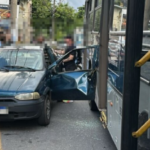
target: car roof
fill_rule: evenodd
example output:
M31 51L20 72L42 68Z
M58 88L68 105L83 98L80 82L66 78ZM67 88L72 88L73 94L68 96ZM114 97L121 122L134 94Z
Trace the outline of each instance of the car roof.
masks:
M42 49L40 46L23 46L20 48L31 49L38 49L36 50Z
M7 46L0 48L1 49L6 49L4 50L9 49L13 49L11 50L15 49L13 50L17 49L21 49L20 50L22 49L33 50L41 50L43 49L39 46Z

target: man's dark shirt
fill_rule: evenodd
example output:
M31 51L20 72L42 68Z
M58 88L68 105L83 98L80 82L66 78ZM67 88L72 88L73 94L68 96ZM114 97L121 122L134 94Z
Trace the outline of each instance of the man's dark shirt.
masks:
M74 56L74 59L64 63L65 68L69 66L70 67L75 67L75 60L76 54L77 53L73 52L70 54ZM76 48L73 44L72 46L68 46L65 51L65 54L72 50ZM69 57L69 56L68 55L68 57Z

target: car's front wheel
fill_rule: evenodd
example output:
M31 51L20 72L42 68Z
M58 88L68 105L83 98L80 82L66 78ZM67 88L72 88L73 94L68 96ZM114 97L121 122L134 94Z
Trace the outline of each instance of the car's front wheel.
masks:
M49 94L47 94L44 98L44 103L42 111L40 117L38 119L38 123L41 125L45 126L49 124L50 123L51 111L51 99Z

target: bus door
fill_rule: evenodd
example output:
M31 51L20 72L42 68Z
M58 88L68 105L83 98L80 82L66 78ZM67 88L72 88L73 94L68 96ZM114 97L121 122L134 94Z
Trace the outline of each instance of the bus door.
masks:
M85 40L84 44L89 47L87 51L84 51L84 69L95 69L96 71L97 81L96 88L95 101L91 101L92 105L90 104L91 111L95 109L95 107L93 108L91 107L97 105L98 109L100 109L99 105L100 106L101 106L99 101L100 97L100 96L104 95L105 92L102 91L102 90L105 89L104 85L103 88L104 89L100 90L100 78L99 80L100 73L99 64L101 64L97 61L101 59L99 59L100 43L100 26L101 22L102 6L102 0L87 0L86 3L86 9L85 24L84 40ZM104 71L105 73L105 70L103 70L102 75ZM108 26L106 25L105 25L106 27ZM92 44L92 48L91 46ZM103 64L104 66L104 63ZM105 77L106 79L106 76ZM104 102L104 99L103 100Z
M150 120L149 122L150 114L150 86L149 84L150 78L149 68L150 70L148 59L149 61L150 56L142 57L146 54L150 47L149 46L150 41L149 36L150 36L149 27L150 0L143 1L139 0L133 0L127 2L127 26L126 28L125 55L123 81L122 104L122 113L121 142L121 150L150 150L150 134L148 128L150 125ZM145 14L144 12L145 9Z
M116 1L111 1L111 10L110 14L112 14L110 20L112 20L110 29L109 33L108 54L108 70L107 91L107 114L108 120L107 125L108 123L108 129L113 140L117 148L117 150L121 150L121 138L122 118L122 113L123 93L123 87L124 71L125 51L125 40L126 24L127 4L127 3L122 1L118 4L118 0L114 0Z
M140 87L140 91L139 104L139 108L138 125L138 129L134 134L135 137L138 138L138 149L147 150L149 150L150 148L150 129L147 128L150 127L150 61L146 61L142 66L140 65L139 67L141 68ZM143 33L142 48L142 52L144 56L150 51L150 18L149 13L150 15L150 1L148 0L146 0L145 3L144 11L143 28ZM150 56L146 55L149 57L150 59ZM142 59L142 56L141 57Z

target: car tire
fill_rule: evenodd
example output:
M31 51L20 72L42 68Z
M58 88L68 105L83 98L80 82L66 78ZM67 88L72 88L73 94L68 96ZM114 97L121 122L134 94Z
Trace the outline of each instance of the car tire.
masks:
M43 109L39 118L38 117L38 121L39 125L45 126L49 125L50 121L51 113L51 101L50 96L48 93L44 98L44 102Z
M97 111L98 109L94 100L90 100L89 102L90 110L93 111Z
M57 100L57 102L63 102L63 100Z

